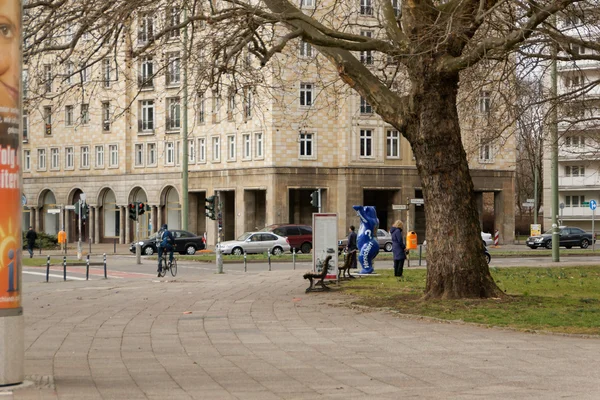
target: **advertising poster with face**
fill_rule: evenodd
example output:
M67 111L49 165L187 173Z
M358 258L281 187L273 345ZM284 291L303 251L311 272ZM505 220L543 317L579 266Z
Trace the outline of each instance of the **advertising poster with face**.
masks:
M19 0L0 0L0 309L20 308L21 304L20 277L22 240L21 235L21 184L19 144L20 140L20 103L21 59L20 49L21 33L21 5Z

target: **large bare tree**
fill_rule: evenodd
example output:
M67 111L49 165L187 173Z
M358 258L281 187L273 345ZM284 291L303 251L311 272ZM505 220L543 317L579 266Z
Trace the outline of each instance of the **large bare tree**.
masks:
M235 79L252 81L255 77L240 68L245 54L251 54L273 73L276 68L272 65L289 44L298 39L311 44L326 58L343 83L366 99L383 120L398 129L411 145L422 184L427 222L428 252L428 270L425 298L483 298L503 295L492 279L483 255L477 206L459 121L459 90L466 75L484 61L483 69L516 63L525 58L549 59L549 46L560 46L562 59L599 58L589 52L584 55L572 51L571 43L600 51L599 43L586 37L565 34L556 21L571 13L594 10L594 1L550 0L517 2L505 0L397 0L363 1L305 0L293 3L287 0L231 0L209 1L183 0L179 5L187 10L185 17L171 19L171 23L151 33L153 40L145 47L131 49L131 57L141 56L173 31L187 27L191 37L187 53L203 62L207 87L214 85L222 74L240 75ZM65 60L78 48L78 42L89 31L95 39L87 45L90 62L110 55L109 49L121 46L131 35L132 20L142 11L173 6L146 0L55 0L37 1L25 2L28 27L26 38L26 54L29 58L52 51ZM379 68L370 67L364 54L378 53L387 64ZM58 44L50 40L68 29L72 40ZM364 28L377 29L374 35L361 34ZM373 17L366 23L361 15Z

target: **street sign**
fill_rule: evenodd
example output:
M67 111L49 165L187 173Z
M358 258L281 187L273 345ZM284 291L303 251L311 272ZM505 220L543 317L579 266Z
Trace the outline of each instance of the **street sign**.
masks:
M52 214L58 214L60 213L60 209L49 209L48 208L47 213Z
M597 202L594 200L590 200L589 202L589 206L591 210L595 210L597 206Z
M81 201L85 202L86 198L86 194L84 193L80 193L80 196L79 197Z
M424 203L424 199L420 198L421 199L410 199L410 203L412 204L419 205L423 205Z
M531 203L535 203L535 199L527 199L526 202Z
M564 209L565 208L565 204L561 202L559 205L560 210L561 209Z
M75 210L76 206L75 208L75 205L65 205L64 208L66 210Z
M580 204L584 207L587 206L590 206L590 202L587 202L585 201Z
M521 206L528 208L532 208L534 207L534 203L526 202L521 204L523 205Z
M408 206L406 205L397 205L393 204L392 207L393 210L407 210L408 208Z

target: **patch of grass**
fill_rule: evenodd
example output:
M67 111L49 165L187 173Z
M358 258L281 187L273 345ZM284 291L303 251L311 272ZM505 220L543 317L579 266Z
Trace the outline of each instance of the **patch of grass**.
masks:
M396 310L401 313L426 316L449 320L458 320L495 326L508 327L525 330L543 330L556 332L600 335L600 266L588 267L546 268L494 268L490 271L497 284L508 296L502 299L480 299L429 301L421 300L425 288L426 270L405 270L405 280L398 281L390 270L377 270L380 275L348 282L344 284L343 291L356 297L354 303L372 307L383 307Z

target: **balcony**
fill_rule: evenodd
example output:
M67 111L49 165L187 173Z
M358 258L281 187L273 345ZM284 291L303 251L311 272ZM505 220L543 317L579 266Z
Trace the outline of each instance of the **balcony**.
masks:
M593 172L586 176L580 177L564 177L566 176L559 177L559 186L561 189L574 188L589 189L600 188L600 177L593 171L586 169L586 172Z
M561 212L562 217L569 218L587 218L592 219L592 210L587 206L577 206L575 207L571 206L569 207L564 207Z

